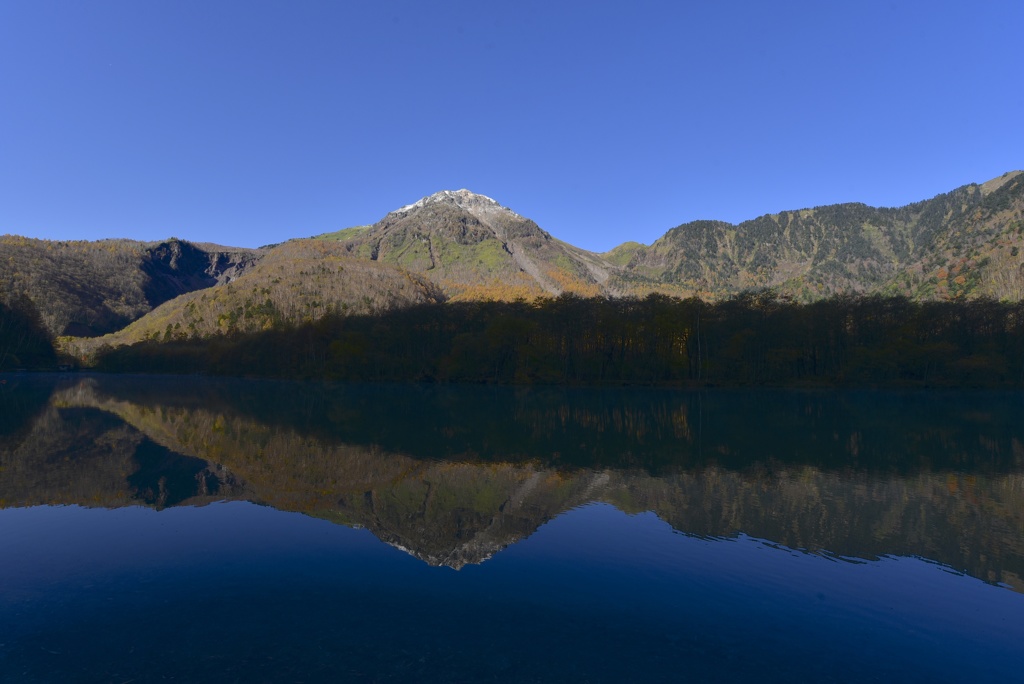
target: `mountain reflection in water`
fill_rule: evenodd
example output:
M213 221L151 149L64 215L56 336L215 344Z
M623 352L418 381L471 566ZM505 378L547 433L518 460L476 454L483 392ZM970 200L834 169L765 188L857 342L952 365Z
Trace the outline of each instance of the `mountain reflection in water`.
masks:
M397 386L334 386L199 378L11 377L0 391L0 504L4 508L60 503L96 507L200 505L219 500L246 500L370 530L378 538L432 564L456 568L482 562L566 511L594 501L610 504L627 513L650 511L681 533L708 538L748 535L794 549L858 559L915 555L1024 592L1024 397L1018 393L948 393L740 391L705 392Z

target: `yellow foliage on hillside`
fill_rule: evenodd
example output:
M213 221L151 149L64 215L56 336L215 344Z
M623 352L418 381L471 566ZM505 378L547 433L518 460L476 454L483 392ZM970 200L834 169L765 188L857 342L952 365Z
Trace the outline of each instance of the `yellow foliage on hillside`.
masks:
M102 346L115 347L147 340L167 341L263 331L284 325L316 321L329 314L370 314L418 303L442 301L442 297L436 287L420 277L384 264L351 258L338 243L309 239L291 241L272 248L260 262L244 275L226 284L182 295L162 305L118 332L98 338L67 338L61 341L65 350L85 362Z

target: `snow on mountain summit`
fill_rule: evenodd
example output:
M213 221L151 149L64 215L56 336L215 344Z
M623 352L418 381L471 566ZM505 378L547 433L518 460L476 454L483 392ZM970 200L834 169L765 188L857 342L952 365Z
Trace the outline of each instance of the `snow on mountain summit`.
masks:
M444 190L425 197L412 204L406 205L391 213L397 214L406 213L417 209L436 204L447 204L459 207L474 214L500 212L507 213L520 218L520 215L491 198L481 194L474 193L467 189L458 190Z

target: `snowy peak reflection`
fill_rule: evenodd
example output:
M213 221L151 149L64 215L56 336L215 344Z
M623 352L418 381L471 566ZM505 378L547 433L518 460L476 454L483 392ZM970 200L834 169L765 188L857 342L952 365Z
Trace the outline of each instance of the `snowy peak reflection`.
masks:
M958 418L955 396L926 398L886 394L841 402L831 396L779 393L774 404L764 403L765 394L725 393L709 400L685 394L656 393L534 393L398 387L329 389L285 384L147 379L87 378L20 395L25 425L7 425L0 437L0 503L5 506L67 503L94 507L198 505L214 500L243 499L363 528L430 564L456 567L483 561L568 509L599 500L630 513L651 511L683 533L717 538L743 533L794 548L860 558L911 554L944 563L986 580L1024 588L1024 484L1020 422L1006 420L1014 408L1005 396L972 395L971 410ZM775 429L743 412L759 402ZM891 429L893 405L900 406L900 430ZM824 457L815 464L809 447L817 442ZM731 432L721 430L719 413L730 417ZM613 449L622 454L621 464L612 464ZM889 416L869 410L880 403ZM896 435L889 444L877 432Z

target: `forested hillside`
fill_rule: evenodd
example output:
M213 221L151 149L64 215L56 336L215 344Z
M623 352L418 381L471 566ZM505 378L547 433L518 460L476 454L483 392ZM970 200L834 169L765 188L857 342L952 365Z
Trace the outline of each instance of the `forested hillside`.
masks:
M649 247L633 248L631 259L611 277L611 286L636 295L655 290L678 294L717 298L767 286L806 302L838 294L878 293L903 295L920 300L986 296L1017 301L1024 296L1024 174L1013 172L981 185L968 185L929 200L894 209L870 207L862 204L842 204L767 215L736 225L714 221L694 221L671 230Z
M52 241L5 235L0 237L0 301L9 304L26 298L37 311L44 327L52 337L63 335L91 336L116 331L161 304L181 294L225 282L242 273L258 259L259 251L195 244L175 239L156 244L128 240L72 241Z
M255 332L315 321L327 315L376 314L398 307L443 300L443 296L434 285L417 276L385 265L350 258L340 245L318 240L294 240L268 249L258 262L235 280L226 284L185 294L163 304L118 332L97 338L76 338L65 343L66 350L82 361L104 346L118 346L146 340L162 342Z
M0 371L29 367L34 368L51 366L56 363L55 350L33 303L25 297L21 297L10 305L0 301Z

